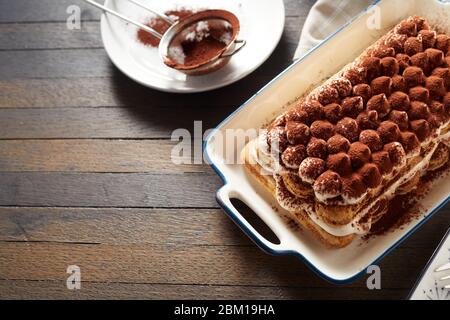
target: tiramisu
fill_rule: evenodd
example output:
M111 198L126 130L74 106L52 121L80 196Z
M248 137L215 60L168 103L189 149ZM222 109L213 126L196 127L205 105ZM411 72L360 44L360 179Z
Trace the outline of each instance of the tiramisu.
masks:
M281 206L290 212L295 219L312 232L329 247L338 248L346 246L358 235L368 234L373 224L386 213L389 203L396 195L409 193L420 184L421 178L427 171L439 169L449 161L450 120L450 37L433 30L423 18L414 16L403 21L369 48L353 62L323 84L302 98L265 128L259 138L250 142L243 151L246 169L271 192Z

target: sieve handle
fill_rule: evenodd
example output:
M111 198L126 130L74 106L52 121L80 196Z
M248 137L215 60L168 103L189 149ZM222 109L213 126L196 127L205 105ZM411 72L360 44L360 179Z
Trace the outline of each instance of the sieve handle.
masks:
M232 52L228 53L223 53L221 56L221 58L224 58L231 57L240 51L246 44L246 40L236 40L233 42L237 45L236 46Z

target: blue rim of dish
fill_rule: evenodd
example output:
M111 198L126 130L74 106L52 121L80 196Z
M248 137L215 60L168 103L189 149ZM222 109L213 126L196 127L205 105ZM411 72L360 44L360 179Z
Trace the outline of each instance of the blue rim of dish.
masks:
M368 266L377 264L420 228L433 216L445 206L450 200L450 196L448 197L413 228L383 253L373 262L356 274L346 279L336 279L329 276L320 270L311 262L303 256L300 252L292 250L274 250L261 241L260 236L252 232L244 223L229 207L218 198L216 193L216 199L219 204L226 213L257 246L264 251L274 256L296 256L301 260L314 272L324 279L334 284L342 285L352 283L361 277L365 273ZM248 100L232 113L215 128L206 138L204 143L205 157L207 161L213 169L219 176L223 182L225 187L228 183L226 178L223 173L214 163L210 158L208 144L215 132L224 126L239 112L255 99L258 95L276 82L292 68L298 63L313 53L319 48L342 31L343 31L355 21L364 15L376 5L384 0L376 0L359 14L350 20L336 31L289 66L262 88Z
M423 279L427 272L439 253L447 239L450 235L450 229L448 229L442 240L440 242L437 248L434 252L424 268L421 273L411 291L407 299L410 300L415 292L417 291L419 285Z

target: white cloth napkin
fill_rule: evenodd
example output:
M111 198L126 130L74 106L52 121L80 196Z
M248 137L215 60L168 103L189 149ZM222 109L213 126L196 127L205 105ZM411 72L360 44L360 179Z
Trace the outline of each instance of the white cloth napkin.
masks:
M294 60L298 59L336 30L372 4L375 0L318 0L311 10L305 22L301 35L298 47L294 56Z

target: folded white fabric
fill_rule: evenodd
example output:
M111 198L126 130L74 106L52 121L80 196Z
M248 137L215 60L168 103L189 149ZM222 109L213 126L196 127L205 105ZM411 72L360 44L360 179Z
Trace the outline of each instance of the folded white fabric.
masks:
M305 53L318 44L328 36L372 4L375 0L318 0L311 10L305 22L301 35L299 45L294 56L294 60L302 57Z

